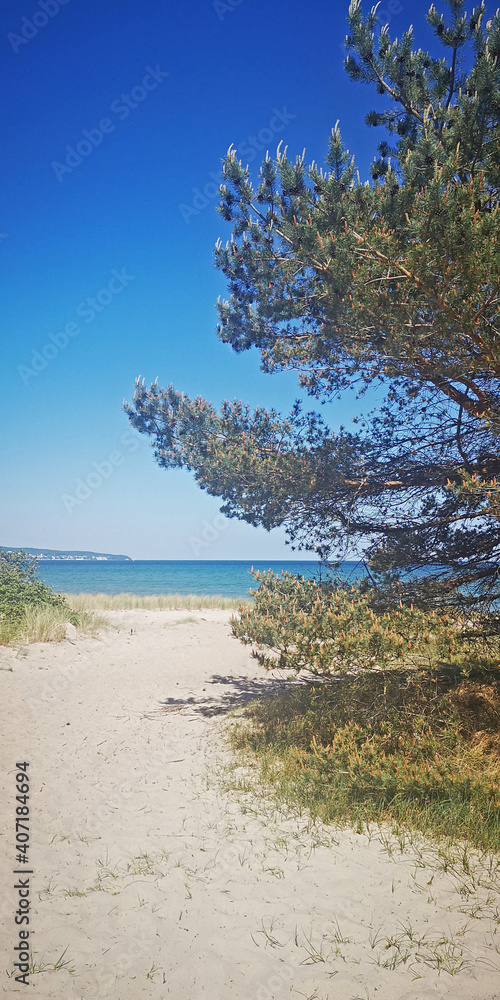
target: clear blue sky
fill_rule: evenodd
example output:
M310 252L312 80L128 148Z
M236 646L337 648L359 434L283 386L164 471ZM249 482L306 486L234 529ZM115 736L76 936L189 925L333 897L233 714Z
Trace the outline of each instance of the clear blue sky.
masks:
M0 250L4 278L1 308L2 351L1 544L123 552L135 558L293 558L279 531L270 533L218 517L218 502L199 490L188 473L159 471L146 440L132 433L122 407L139 374L219 402L226 397L287 410L299 394L294 376L264 376L256 353L236 355L215 336L215 299L226 292L224 278L213 266L213 243L230 232L215 211L221 158L232 142L257 172L263 154L284 139L292 155L306 147L307 160L325 161L328 136L337 119L363 176L373 158L378 134L364 126L364 116L377 99L366 87L350 83L342 67L347 0L250 0L163 2L155 0L3 0L0 24L1 67L5 134L1 181ZM420 0L383 0L381 6L394 34L400 34L414 18L420 22L428 5ZM352 395L329 411L333 424L346 423L358 408Z

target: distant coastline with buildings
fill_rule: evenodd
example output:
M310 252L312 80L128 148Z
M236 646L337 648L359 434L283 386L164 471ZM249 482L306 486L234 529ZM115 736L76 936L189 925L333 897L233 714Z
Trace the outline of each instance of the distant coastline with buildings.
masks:
M132 558L121 554L96 553L89 551L76 551L56 550L41 548L21 548L25 553L36 558L41 561L109 561L132 562ZM15 547L0 546L5 551L18 551L19 549Z

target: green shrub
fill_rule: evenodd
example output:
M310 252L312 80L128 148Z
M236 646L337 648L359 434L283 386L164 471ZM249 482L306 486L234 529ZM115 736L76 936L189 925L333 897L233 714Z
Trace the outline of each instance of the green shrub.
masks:
M52 589L37 577L37 560L23 551L7 551L0 548L0 640L5 642L16 638L23 630L26 618L26 608L52 608L67 612L66 621L75 623L75 614L69 607L62 595L53 593Z
M276 667L297 671L304 669L318 675L329 676L352 670L380 668L411 663L423 664L436 657L450 659L459 642L461 630L448 614L424 611L400 604L399 608L375 612L370 605L370 594L361 592L357 587L337 588L282 572L279 576L267 571L252 574L260 586L254 593L254 606L240 608L240 617L232 623L233 634L245 643L254 645L253 655L266 670Z

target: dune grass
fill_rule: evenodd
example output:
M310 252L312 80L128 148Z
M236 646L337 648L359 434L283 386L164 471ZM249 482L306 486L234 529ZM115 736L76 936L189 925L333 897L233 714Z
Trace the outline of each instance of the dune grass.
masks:
M22 616L13 623L6 623L0 630L0 644L19 644L39 642L59 642L66 638L67 624L74 625L78 634L96 636L101 628L105 627L108 623L104 617L84 611L75 611L68 607L47 605L29 605L24 608Z
M236 609L239 605L252 603L249 598L226 597L221 595L168 594L152 595L137 595L130 593L123 593L115 595L100 593L68 593L63 595L71 608L77 611L146 609L150 610L179 609L191 610L208 608L221 609Z
M25 642L56 642L65 639L67 623L71 621L67 612L63 609L43 606L41 607L26 607L25 612L25 617L21 627L20 638Z
M464 841L477 848L496 851L500 850L500 668L495 664L470 670L448 665L429 673L414 671L374 672L340 678L331 682L291 686L283 692L266 697L239 710L228 734L239 762L254 761L258 787L280 803L304 809L326 822L363 828L372 823L388 823L395 829L416 830L437 840Z

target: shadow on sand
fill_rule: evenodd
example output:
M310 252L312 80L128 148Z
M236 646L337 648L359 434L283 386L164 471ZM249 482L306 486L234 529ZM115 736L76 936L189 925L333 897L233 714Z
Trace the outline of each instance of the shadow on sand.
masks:
M182 699L168 698L160 702L159 714L190 709L205 716L213 716L227 713L233 709L250 701L266 695L281 692L286 688L302 683L294 678L284 679L267 678L259 679L253 679L243 676L224 676L215 674L206 682L206 686L198 696L192 696ZM226 686L228 690L219 691L213 695L205 694L211 684L221 687Z

